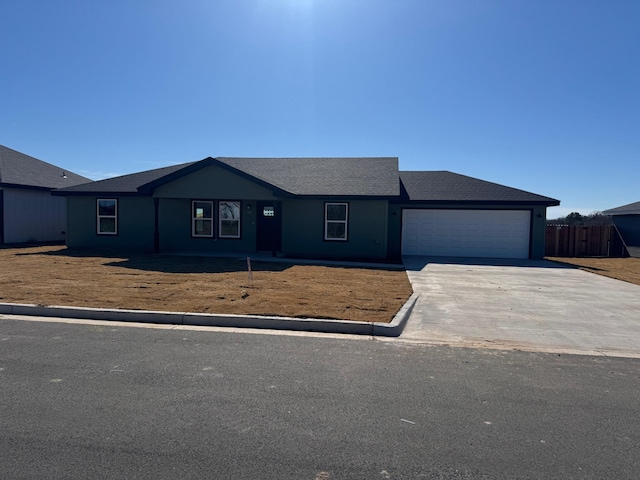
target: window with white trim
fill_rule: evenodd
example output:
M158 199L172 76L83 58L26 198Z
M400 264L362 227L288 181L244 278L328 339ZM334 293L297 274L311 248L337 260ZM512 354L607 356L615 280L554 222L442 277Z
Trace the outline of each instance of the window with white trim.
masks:
M97 234L104 235L117 235L117 199L97 199Z
M348 203L325 203L325 217L324 240L330 240L347 241L348 208Z
M240 201L221 201L218 203L219 209L219 238L240 238L240 227L241 205Z
M194 200L192 203L192 237L213 237L213 201L198 201Z

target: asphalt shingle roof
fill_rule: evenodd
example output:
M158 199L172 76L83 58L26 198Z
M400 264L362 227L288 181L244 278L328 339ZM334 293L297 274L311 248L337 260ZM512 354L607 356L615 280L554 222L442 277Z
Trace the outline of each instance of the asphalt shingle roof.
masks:
M60 190L61 193L126 193L124 194L138 193L139 188L149 183L175 173L198 162L187 163L160 168L106 179L83 185L67 188Z
M344 158L243 158L221 157L186 163L122 176L62 189L59 194L146 194L157 186L210 165L217 165L289 194L301 196L368 196L397 198L403 201L434 203L448 202L473 203L528 203L544 205L559 205L558 200L505 186L446 171L398 172L398 159L394 157Z
M138 193L150 184L158 185L184 174L194 171L200 166L218 165L251 177L293 195L312 196L338 195L347 196L399 196L398 162L397 158L220 158L216 159L208 158L198 162L192 162L108 179L76 187L66 188L60 191L61 194L124 193Z
M376 158L218 158L219 161L289 193L296 195L311 196L337 195L348 196L399 196L398 161L396 157Z
M402 187L402 201L434 202L495 203L533 203L549 205L558 205L559 201L551 198L467 176L445 171L401 171L400 176Z
M0 145L0 185L11 186L15 186L34 187L46 189L56 189L91 182L88 178L81 176L62 168L24 154L4 146Z
M621 215L640 214L640 202L636 202L630 204L603 211L602 213L606 215Z

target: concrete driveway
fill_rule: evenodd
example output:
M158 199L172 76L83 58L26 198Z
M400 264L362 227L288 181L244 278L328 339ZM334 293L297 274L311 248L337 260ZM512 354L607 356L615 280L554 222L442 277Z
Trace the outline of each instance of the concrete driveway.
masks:
M403 340L478 347L482 346L552 352L633 357L640 357L640 286L627 283L547 261L524 261L421 257L409 257L402 258L413 288L420 295L401 337Z

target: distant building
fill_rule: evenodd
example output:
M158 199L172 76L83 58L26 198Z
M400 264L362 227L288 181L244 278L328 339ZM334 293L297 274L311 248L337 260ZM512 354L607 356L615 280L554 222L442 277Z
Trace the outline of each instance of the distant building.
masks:
M67 226L66 199L62 197L53 197L50 192L55 189L73 186L92 181L90 179L0 145L0 244L65 241Z
M624 242L630 256L640 258L640 202L637 202L603 211L603 214L613 217L613 222L620 234Z

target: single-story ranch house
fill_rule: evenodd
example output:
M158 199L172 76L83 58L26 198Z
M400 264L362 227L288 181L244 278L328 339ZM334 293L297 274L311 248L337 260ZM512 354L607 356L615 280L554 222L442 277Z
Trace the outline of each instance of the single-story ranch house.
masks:
M60 188L90 182L91 180L59 167L0 145L0 244L36 242L61 242L65 240L65 234L67 223L65 198L51 196L51 191Z
M619 232L630 256L640 258L640 202L636 202L630 204L603 211L602 214L611 216L614 224Z
M203 160L118 177L62 189L54 193L68 198L68 246L74 248L105 248L132 249L159 252L267 252L292 257L326 257L346 259L391 259L406 255L520 258L542 258L544 254L546 207L560 205L558 200L446 171L424 171L398 172L398 158L209 158Z

